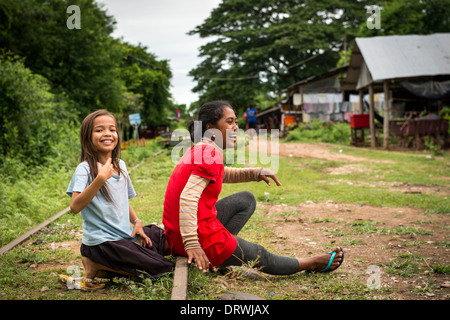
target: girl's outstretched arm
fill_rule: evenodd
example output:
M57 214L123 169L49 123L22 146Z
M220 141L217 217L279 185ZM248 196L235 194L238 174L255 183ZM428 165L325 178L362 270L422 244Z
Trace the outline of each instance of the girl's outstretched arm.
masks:
M97 176L91 184L85 189L81 192L73 192L70 207L72 213L77 214L82 210L89 204L100 189L103 185L114 173L114 169L111 163L111 158L109 158L106 163L103 167L100 163L97 163L98 168L98 172Z
M270 186L270 182L269 178L273 179L278 186L282 185L281 184L277 177L270 169L260 168L261 167L255 168L241 168L225 167L224 172L223 183L239 183L244 182L259 181L263 180Z
M245 182L258 181L258 177L260 176L262 168L259 167L255 168L243 168L225 167L224 170L223 182L226 183L238 183Z
M281 186L281 183L275 174L269 169L263 168L260 173L258 177L258 181L264 180L269 186L271 185L270 180L267 178L271 178L275 182L277 186Z

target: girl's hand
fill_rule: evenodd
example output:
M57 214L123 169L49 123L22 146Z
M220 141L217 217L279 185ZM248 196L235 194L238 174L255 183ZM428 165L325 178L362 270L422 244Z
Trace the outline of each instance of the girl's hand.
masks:
M141 246L150 248L152 247L152 243L150 238L146 235L143 229L142 222L139 220L137 220L134 227L131 237L133 237L136 235L138 235L138 242Z
M104 181L106 181L113 176L114 172L114 169L112 163L111 164L112 160L110 157L103 166L101 163L97 162L98 172L97 177L98 177Z
M270 180L267 178L270 178L276 182L277 186L281 186L281 184L276 175L272 173L273 172L269 169L267 169L263 168L258 178L258 181L264 180L267 184L268 185L270 186L271 184Z
M188 257L188 261L189 265L194 259L196 263L199 269L199 270L203 270L203 272L207 272L211 263L202 248L196 248L187 250Z

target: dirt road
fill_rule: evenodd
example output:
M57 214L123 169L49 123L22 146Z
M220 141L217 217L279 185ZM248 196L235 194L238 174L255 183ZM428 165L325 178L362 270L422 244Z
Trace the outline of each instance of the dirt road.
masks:
M296 248L292 253L299 257L320 253L326 245L334 244L345 248L346 258L340 274L341 279L372 283L374 278L369 276L376 270L379 283L382 288L393 291L391 299L450 299L450 277L444 274L436 273L433 268L440 265L449 267L450 261L450 252L448 245L450 218L448 214L428 214L426 210L406 207L376 207L352 203L341 203L329 201L322 203L308 201L299 205L292 205L263 203L259 204L259 212L271 216L267 225L277 236L272 243L280 248ZM339 174L365 170L358 163L375 160L330 151L328 146L324 144L281 143L279 147L279 157L297 157L341 161L349 164L327 169L330 174ZM416 186L399 182L391 187L402 188L406 192L434 193L446 196L450 195L450 189L424 185Z

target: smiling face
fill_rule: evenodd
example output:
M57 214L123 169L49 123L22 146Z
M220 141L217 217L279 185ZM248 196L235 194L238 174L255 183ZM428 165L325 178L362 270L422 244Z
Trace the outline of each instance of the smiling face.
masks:
M92 144L95 149L98 153L106 156L111 157L112 152L116 147L118 143L118 137L115 119L110 116L106 115L102 115L95 118L93 122L92 140Z
M214 128L220 131L222 140L219 141L220 137L218 137L214 140L216 144L220 147L224 149L229 148L234 148L236 144L238 127L236 114L235 114L234 110L229 107L224 107L223 110L222 118L218 120Z

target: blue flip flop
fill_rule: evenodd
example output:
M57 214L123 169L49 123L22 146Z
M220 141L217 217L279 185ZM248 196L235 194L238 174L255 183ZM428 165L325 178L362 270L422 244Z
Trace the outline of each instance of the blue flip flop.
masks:
M342 264L344 260L344 251L342 247L338 247L341 249L342 255L342 259L337 267L331 270L329 269L333 262L336 255L336 252L329 252L326 254L331 254L331 256L328 264L325 268L318 272L323 273L325 273L332 272L339 268Z
M323 269L319 271L306 271L306 273L325 273L332 272L339 268L342 264L344 260L344 251L342 247L338 247L341 249L342 255L342 259L338 266L335 268L331 270L329 269L333 262L336 255L336 252L329 252L326 254L331 254L331 256L328 265Z

